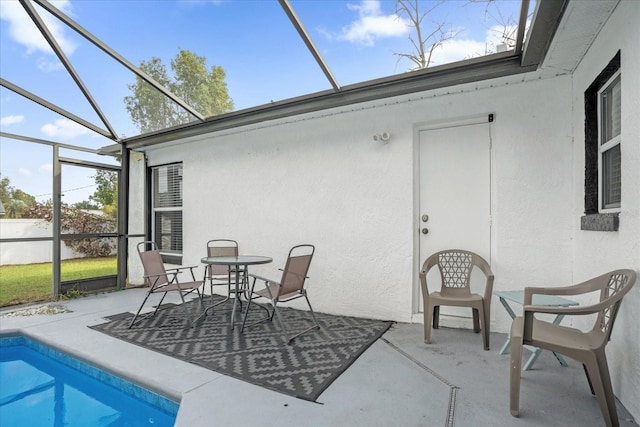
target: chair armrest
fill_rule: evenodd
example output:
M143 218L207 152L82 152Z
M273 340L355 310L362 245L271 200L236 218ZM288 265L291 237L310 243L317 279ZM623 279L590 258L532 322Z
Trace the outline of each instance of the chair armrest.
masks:
M524 320L523 325L523 338L525 342L530 342L532 338L534 314L538 313L560 315L567 316L588 315L597 313L611 306L616 301L612 298L607 300L590 305L570 307L561 307L543 306L527 305L523 306L523 316Z
M178 272L168 272L170 273L165 272L164 274L144 275L143 278L148 280L150 287L151 285L151 290L161 288L166 286L172 283L177 280L177 276ZM157 280L163 276L167 276L167 283L160 285L156 287ZM152 279L155 278L155 280Z
M526 287L524 290L524 305L531 305L533 294L556 295L577 295L584 294L600 290L597 282L593 279L579 284L561 287Z
M192 269L199 267L197 266L179 266L181 267L177 267L164 270L167 271L174 271L179 272L183 270L189 269L193 270Z
M623 292L619 292L610 296L604 300L590 305L584 305L568 307L537 306L529 304L525 304L523 307L523 312L552 314L571 315L587 315L596 313L606 309L614 305L615 303L623 298L624 294ZM525 293L525 301L526 299L526 291Z
M270 279L260 276L253 274L249 274L248 276L253 278L259 280L266 282L274 283L275 284L279 284L279 282L274 280Z
M597 303L598 304L580 306L568 307L537 306L533 305L525 305L523 308L523 313L537 313L563 315L587 315L599 312L613 304L613 301L609 300Z
M182 266L174 268L164 270L167 271L174 271L176 272L171 274L176 274L176 275L182 271L185 270L189 269L192 277L192 281L196 281L195 276L193 269L199 267L197 266ZM177 277L178 276L174 277L177 278Z
M166 272L162 274L148 275L144 275L143 278L151 278L165 276L176 276L178 272Z

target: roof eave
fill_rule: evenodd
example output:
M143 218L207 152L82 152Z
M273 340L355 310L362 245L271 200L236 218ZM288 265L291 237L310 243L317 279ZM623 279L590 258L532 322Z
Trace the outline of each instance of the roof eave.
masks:
M403 95L431 90L533 71L537 68L537 64L525 67L521 65L521 57L510 51L481 58L476 58L459 63L446 65L343 87L339 92L329 90L208 118L203 122L191 123L160 131L132 137L121 141L130 149L142 149L156 145L224 130L307 113Z

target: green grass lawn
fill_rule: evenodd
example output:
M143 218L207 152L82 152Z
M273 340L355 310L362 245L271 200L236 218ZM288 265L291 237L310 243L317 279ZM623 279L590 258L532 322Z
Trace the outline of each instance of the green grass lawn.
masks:
M52 300L52 263L40 263L35 264L0 266L0 307L39 301ZM111 257L67 260L61 262L61 281L66 281L117 274L117 265L116 256Z

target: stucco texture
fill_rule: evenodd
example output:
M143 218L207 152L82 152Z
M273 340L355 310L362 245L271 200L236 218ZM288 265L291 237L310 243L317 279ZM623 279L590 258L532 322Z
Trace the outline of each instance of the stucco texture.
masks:
M422 94L346 110L317 113L283 123L272 123L150 151L148 155L150 165L183 161L185 263L196 264L203 255L208 238L232 238L240 242L240 252L274 256L274 264L255 268L263 275L283 265L289 247L306 241L318 247L310 273L310 292L319 311L402 321L412 320L417 286L416 231L416 199L415 130L434 122L493 112L496 120L492 125L492 209L495 217L492 232L492 258L497 290L570 279L571 231L571 207L565 202L571 198L572 184L571 168L572 154L570 94L570 78L538 79L520 75L516 82L488 82L483 86L470 86L454 94ZM507 331L511 319L499 310L493 310L495 329ZM392 135L389 144L374 143L372 136L386 130ZM540 264L553 267L541 270Z
M311 242L318 248L310 270L309 294L316 311L406 322L422 319L415 313L418 306L418 238L417 158L418 130L431 124L493 113L496 120L491 124L491 265L496 277L493 291L519 289L529 286L562 286L578 282L616 268L640 268L640 78L640 57L636 43L640 38L640 2L622 0L574 72L546 70L297 116L194 138L147 150L149 166L183 161L184 204L183 209L184 264L197 265L210 238L231 238L239 241L241 254L272 255L274 263L257 267L252 272L277 278L291 245ZM580 219L584 212L584 91L619 49L622 53L622 203L619 232L580 231ZM635 330L640 299L640 284L624 300L608 351L614 390L632 414L640 419L640 341ZM511 321L496 299L491 314L493 331L508 332ZM387 144L373 141L372 136L387 131L392 136Z
M631 268L640 273L640 122L640 57L638 49L640 9L640 1L622 1L618 6L582 61L573 74L573 123L575 136L574 199L576 225L574 229L574 280L577 282L616 268ZM584 212L583 192L584 184L584 92L598 74L614 56L619 49L621 53L622 104L621 150L622 156L622 196L619 232L580 231L577 221ZM623 301L607 351L614 391L635 418L640 419L640 341L637 329L640 304L640 284L636 284Z

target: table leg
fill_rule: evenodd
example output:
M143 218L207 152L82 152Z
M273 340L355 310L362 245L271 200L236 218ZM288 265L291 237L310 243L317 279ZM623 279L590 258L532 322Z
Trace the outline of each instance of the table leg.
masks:
M237 306L239 295L239 267L241 266L237 265L235 271L235 296L232 310L231 319L231 327L232 331L234 329L235 319L236 308ZM246 273L246 270L247 266L244 266L244 270Z
M201 300L201 304L202 304L204 309L201 315L198 316L193 322L194 324L199 320L204 317L206 317L206 314L209 309L213 307L214 306L205 307ZM204 292L206 288L207 269L206 265L205 268L203 278L203 287L202 296L204 299Z
M542 350L538 348L530 346L525 346L525 348L529 348L528 349L533 352L527 361L524 365L523 370L525 371L530 370L537 359L541 353Z
M501 297L499 297L499 299L501 303L511 318L514 319L516 316L514 312L509 305L505 299ZM506 341L505 342L499 352L499 354L507 354L509 353L510 345L510 334L509 334Z

